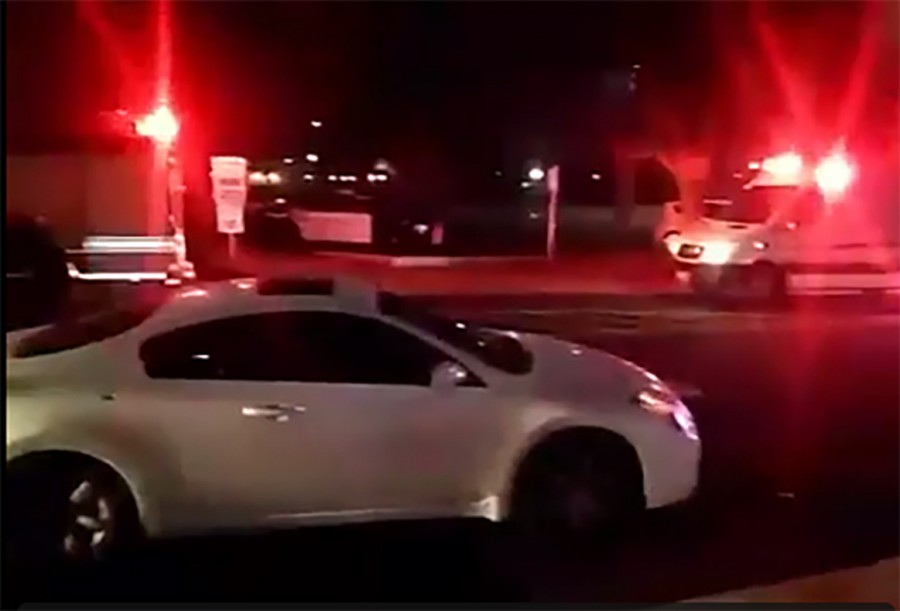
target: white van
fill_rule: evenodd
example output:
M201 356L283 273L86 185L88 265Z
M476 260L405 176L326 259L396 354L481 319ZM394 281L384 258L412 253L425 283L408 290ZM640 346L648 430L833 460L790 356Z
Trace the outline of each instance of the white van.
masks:
M788 153L749 165L759 173L733 197L730 205L717 207L707 211L708 216L668 242L667 246L678 266L677 277L701 294L761 298L776 298L792 292L837 293L867 291L895 291L900 289L900 215L896 172L881 172L880 180L872 177L862 181L855 166L842 154L830 154L809 170L800 155Z

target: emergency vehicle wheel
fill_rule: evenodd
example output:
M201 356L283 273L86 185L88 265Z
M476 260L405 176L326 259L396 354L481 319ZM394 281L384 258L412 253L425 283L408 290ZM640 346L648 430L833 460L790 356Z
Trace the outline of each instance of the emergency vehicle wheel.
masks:
M780 305L785 301L787 294L787 279L785 270L771 263L765 262L754 264L749 270L744 285L751 299L775 305Z

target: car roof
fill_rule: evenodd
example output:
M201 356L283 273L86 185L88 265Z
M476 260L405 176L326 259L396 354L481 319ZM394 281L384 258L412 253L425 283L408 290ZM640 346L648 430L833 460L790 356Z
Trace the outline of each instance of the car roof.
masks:
M240 278L224 281L201 283L185 287L176 292L173 301L178 304L180 310L192 308L195 303L202 308L271 303L274 299L288 300L297 305L322 305L326 303L348 309L375 312L379 311L379 300L382 294L375 284L351 276L277 276L261 278Z

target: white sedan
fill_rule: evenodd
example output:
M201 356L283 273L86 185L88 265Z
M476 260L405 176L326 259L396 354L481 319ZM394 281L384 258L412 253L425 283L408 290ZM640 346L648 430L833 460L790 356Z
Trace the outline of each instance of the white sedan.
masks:
M484 329L420 312L399 299L352 280L244 280L187 288L158 300L139 301L125 309L38 330L7 342L7 542L19 556L39 559L56 554L92 559L149 536L227 529L423 517L479 516L493 520L512 519L543 533L583 535L614 519L688 498L697 484L700 444L692 415L675 394L654 375L612 355L548 337Z

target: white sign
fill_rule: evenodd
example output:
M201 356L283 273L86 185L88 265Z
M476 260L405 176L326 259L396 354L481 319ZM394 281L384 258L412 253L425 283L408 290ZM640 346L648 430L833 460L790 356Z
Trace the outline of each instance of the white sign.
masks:
M244 210L247 199L247 159L240 157L211 157L211 165L212 195L216 205L217 229L220 233L231 234L239 234L244 232Z

